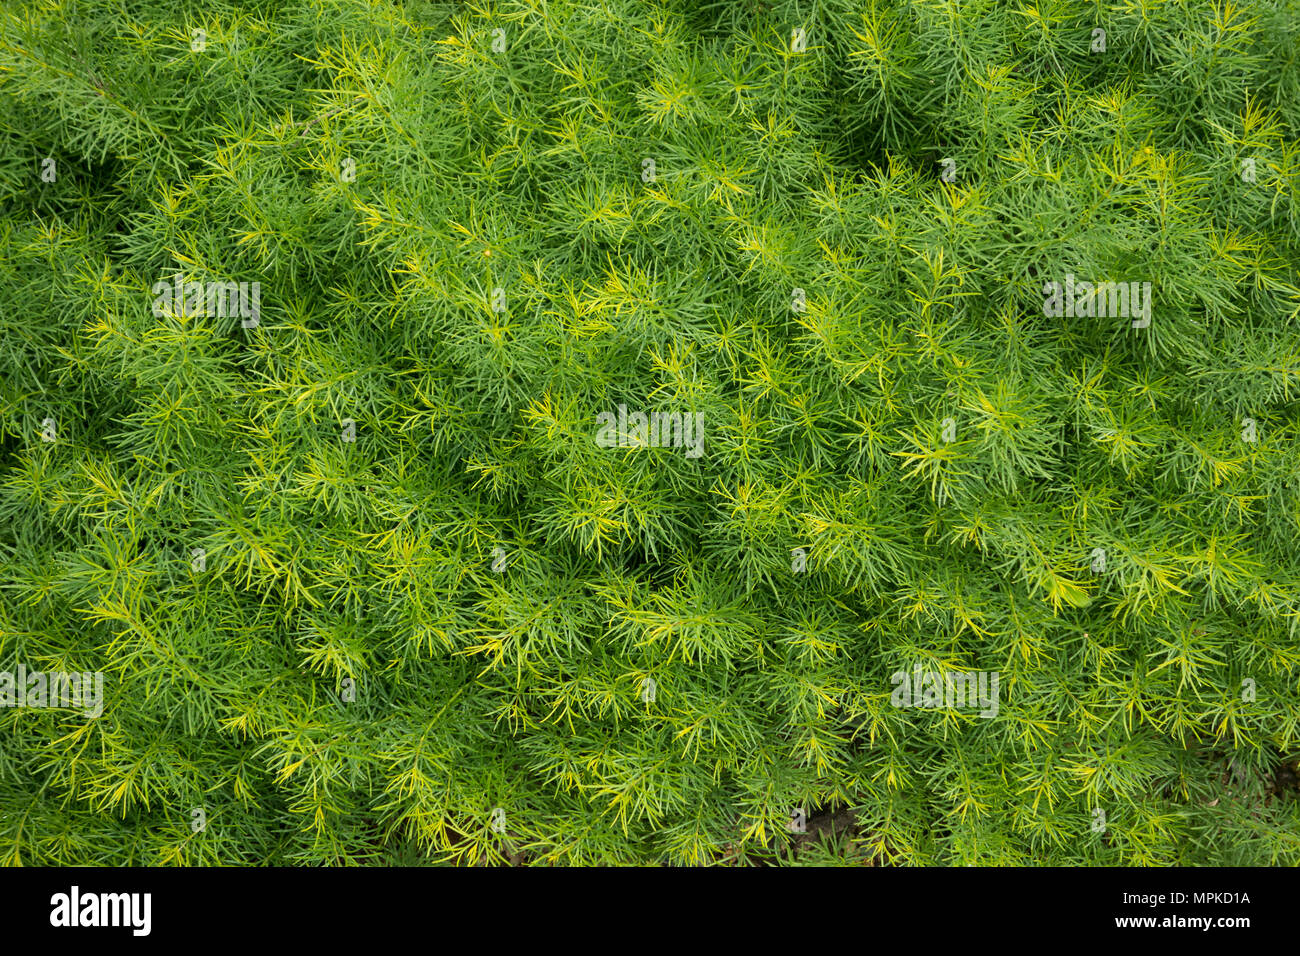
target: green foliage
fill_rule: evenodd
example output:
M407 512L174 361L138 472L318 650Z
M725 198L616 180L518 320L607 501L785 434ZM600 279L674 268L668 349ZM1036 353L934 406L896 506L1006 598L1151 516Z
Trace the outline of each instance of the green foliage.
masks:
M1281 769L1300 754L1300 405L1300 10L1295 1L1099 3L920 0L613 0L209 2L14 0L0 17L0 667L104 672L105 703L96 720L66 709L0 709L0 858L9 864L785 863L1140 865L1300 864L1300 800ZM892 706L891 674L915 669L999 672L999 713ZM1152 283L1153 319L1045 317L1043 285L1066 277ZM701 413L705 453L598 445L596 415L618 407ZM261 321L154 309L154 283L260 282ZM819 842L786 832L793 807L854 818Z

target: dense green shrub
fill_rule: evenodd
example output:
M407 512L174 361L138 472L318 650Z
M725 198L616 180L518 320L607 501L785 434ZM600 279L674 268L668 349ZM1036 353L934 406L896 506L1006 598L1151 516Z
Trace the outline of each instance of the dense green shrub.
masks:
M102 672L102 715L31 705L0 710L0 860L21 864L842 861L931 865L1300 863L1300 804L1290 770L1300 750L1300 405L1300 8L1295 0L1090 2L966 0L367 2L10 1L0 17L0 671ZM896 673L996 674L997 713L896 705ZM1050 282L1150 283L1149 313L1048 307ZM618 407L698 418L702 431L626 448L601 433ZM257 283L260 312L167 299L173 283Z

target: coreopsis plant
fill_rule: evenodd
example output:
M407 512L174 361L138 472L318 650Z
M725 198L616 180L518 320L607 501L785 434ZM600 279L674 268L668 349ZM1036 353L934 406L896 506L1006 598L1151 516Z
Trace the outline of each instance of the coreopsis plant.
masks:
M1105 3L1011 0L691 0L130 2L13 0L0 11L0 852L6 864L573 864L1164 865L1300 863L1300 444L1300 9L1295 0Z

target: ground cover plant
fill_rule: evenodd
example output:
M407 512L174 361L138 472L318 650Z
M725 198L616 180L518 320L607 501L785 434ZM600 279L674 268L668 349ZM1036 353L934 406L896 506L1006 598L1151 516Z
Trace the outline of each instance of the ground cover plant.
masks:
M0 15L0 857L6 864L422 864L1295 865L1300 862L1300 444L1300 9L1295 0L965 0L213 2L10 0Z

